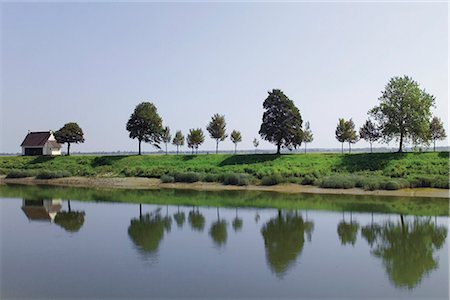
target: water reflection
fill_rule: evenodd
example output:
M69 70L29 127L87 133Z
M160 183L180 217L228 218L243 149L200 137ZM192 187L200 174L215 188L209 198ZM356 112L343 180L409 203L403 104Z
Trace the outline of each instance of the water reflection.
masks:
M289 268L293 266L297 258L300 254L303 248L305 241L305 233L311 235L314 227L312 222L305 222L301 216L296 212L287 212L283 213L279 209L277 217L271 219L262 227L261 232L264 239L267 261L272 271L280 277L283 277L289 269Z
M355 245L357 238L357 233L359 229L359 225L355 220L354 222L352 218L352 214L350 211L350 221L349 223L345 221L345 213L343 213L343 221L342 221L338 224L337 231L339 237L342 245L350 244L353 246Z
M54 199L50 200L46 199L38 200L40 199L23 199L21 208L24 213L28 219L28 220L33 221L46 221L53 222L56 216L62 207L60 199Z
M142 253L146 254L153 255L157 254L159 245L163 238L165 230L170 229L169 221L168 221L167 217L162 217L160 213L160 209L156 209L155 211L142 215L141 213L139 218L132 219L130 224L128 228L128 234L133 242Z
M236 214L234 220L233 218L232 226L235 232L241 231L242 230L243 222L242 218L239 218L238 215L238 208L236 208Z
M177 224L178 228L182 228L185 222L186 217L184 212L180 212L180 208L178 205L177 210L177 212L175 213L173 217L174 217L175 221Z
M224 246L227 240L227 224L225 220L220 220L219 208L217 208L217 221L213 222L210 229L209 233L215 244L215 245L219 247Z
M84 223L84 219L85 213L84 211L72 211L71 207L70 200L68 200L68 211L60 211L56 216L54 220L54 223L58 225L67 231L72 233L76 232L80 230Z
M205 219L203 215L199 212L199 208L195 209L195 206L189 213L188 220L193 230L196 231L202 232L204 229L205 223Z
M405 221L402 214L397 222L387 221L380 225L372 225L364 227L361 233L371 247L371 254L376 257L381 258L384 266L391 282L398 287L411 289L417 286L421 281L423 277L438 267L438 258L433 256L434 252L442 247L445 241L447 234L447 229L443 226L439 226L431 221L431 218L420 218L416 217L411 221Z

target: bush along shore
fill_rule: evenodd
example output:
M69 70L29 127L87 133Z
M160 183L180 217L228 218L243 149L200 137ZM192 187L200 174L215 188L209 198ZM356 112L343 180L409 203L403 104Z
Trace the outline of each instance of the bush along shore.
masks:
M195 155L158 155L136 156L95 156L91 155L52 157L0 157L0 172L10 178L35 177L39 179L49 179L73 176L94 177L139 177L158 178L164 183L182 182L186 183L201 182L217 182L226 185L244 186L249 185L263 185L267 186L288 183L318 186L324 188L359 188L367 190L395 190L405 188L427 187L445 189L449 189L449 152L434 152L432 153L377 153L349 154L321 153L276 155L264 154L231 155L227 154Z

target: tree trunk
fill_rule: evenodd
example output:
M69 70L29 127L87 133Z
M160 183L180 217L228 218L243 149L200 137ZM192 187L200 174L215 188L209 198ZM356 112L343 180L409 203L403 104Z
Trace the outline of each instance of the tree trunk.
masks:
M70 143L68 143L68 150L67 155L70 156Z
M142 219L142 205L140 202L139 207L139 218Z
M402 233L404 233L405 229L404 219L402 213L400 216L402 229Z
M403 130L400 135L400 141L398 153L399 153L403 152L402 147L403 149L403 134L404 136Z
M235 145L235 155L237 152L237 142Z
M436 140L432 141L434 142L433 148L433 152L435 152L435 148Z
M167 155L168 154L167 147L167 143L165 143L165 154Z
M218 154L218 146L219 140L216 140L216 154Z
M179 153L179 146L177 144L177 156Z
M351 153L351 143L349 141L349 153Z
M138 142L139 142L138 145L139 143L138 150L138 155L141 155L141 144L142 140L139 139Z
M279 155L280 154L281 146L281 142L278 142L277 145L277 153L275 154Z
M343 155L343 146L344 142L342 142L341 145L341 152Z
M71 212L71 209L70 200L68 200L68 211Z
M307 151L307 143L305 141L305 155Z
M370 142L370 149L371 153L373 153L372 146L372 142Z

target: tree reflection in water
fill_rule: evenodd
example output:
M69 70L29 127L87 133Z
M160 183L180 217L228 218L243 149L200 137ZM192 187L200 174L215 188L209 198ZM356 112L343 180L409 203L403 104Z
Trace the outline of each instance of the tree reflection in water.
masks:
M221 220L220 217L219 212L219 208L217 208L217 221L213 223L210 229L209 233L215 244L219 247L224 246L227 240L227 224L225 220Z
M202 232L204 229L205 224L205 220L204 216L200 213L198 208L198 206L196 211L194 207L193 210L189 212L188 220L193 230L196 231Z
M305 240L305 233L310 239L314 227L312 222L305 222L302 217L295 212L287 212L283 214L279 209L277 217L271 219L262 227L261 232L265 242L266 256L267 261L271 269L277 276L282 277L286 274L289 268L293 266L297 258L300 254L303 248Z
M180 212L179 207L178 205L178 208L177 213L174 214L174 218L176 223L177 223L178 228L182 228L185 222L185 214L184 212Z
M342 245L351 244L353 247L355 244L357 239L357 235L359 228L359 224L356 222L352 220L352 214L350 211L350 223L346 222L344 217L345 217L343 212L343 221L341 221L338 225L337 232L340 239Z
M71 209L70 200L68 200L68 211L62 211L58 212L56 216L55 215L54 223L58 225L67 231L70 232L75 233L73 232L78 232L83 225L84 224L84 220L85 212L83 211L72 211Z
M433 223L429 217L423 218L416 217L411 221L404 221L402 214L398 222L387 221L381 225L377 225L364 227L362 234L372 248L371 252L374 256L382 259L385 268L390 280L395 286L405 288L412 289L420 283L423 277L438 267L438 258L433 256L433 252L441 248L445 241L447 234L447 228Z
M233 218L232 226L235 232L241 231L242 230L243 222L242 218L239 218L238 215L238 208L236 208L236 215L234 219Z
M128 233L131 239L137 247L142 253L152 255L157 254L158 249L159 245L163 238L165 230L170 230L171 218L169 222L169 217L162 217L160 213L160 209L158 209L153 212L142 215L138 218L132 219L129 227L128 228Z

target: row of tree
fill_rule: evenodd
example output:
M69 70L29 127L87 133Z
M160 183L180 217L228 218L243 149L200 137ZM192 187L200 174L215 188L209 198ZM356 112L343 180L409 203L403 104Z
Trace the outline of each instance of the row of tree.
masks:
M442 122L439 118L431 116L431 109L434 105L436 99L424 90L419 88L419 84L407 76L392 78L386 86L379 99L380 103L368 112L369 118L359 130L359 135L356 131L353 119L346 120L340 117L335 132L336 139L342 144L341 152L346 141L349 145L349 153L352 145L362 138L370 144L371 152L373 143L380 140L388 143L393 140L399 141L399 152L402 152L406 141L411 142L415 145L434 143L434 151L436 140L444 140L447 136ZM306 144L313 142L313 135L308 121L303 129L303 121L299 110L292 101L278 88L268 92L268 96L263 103L264 112L259 133L262 138L276 145L278 155L282 148L292 150L304 143L306 153ZM167 145L171 143L177 147L177 155L180 147L186 143L188 147L197 153L199 146L206 140L202 128L191 128L186 137L178 130L172 140L169 126L163 127L162 120L154 104L149 102L142 102L136 106L126 125L130 138L139 140L139 154L141 154L141 142L149 143L159 149L161 143L165 143L165 149L167 154ZM77 124L72 122L66 124L59 130L55 132L55 137L59 143L68 143L68 155L71 143L80 143L84 142L83 130ZM227 138L225 115L214 114L206 128L210 137L216 141L216 153L218 152L219 144ZM230 139L234 143L236 152L238 143L242 141L241 133L237 130L233 130L230 135ZM260 142L255 138L252 142L256 149Z

